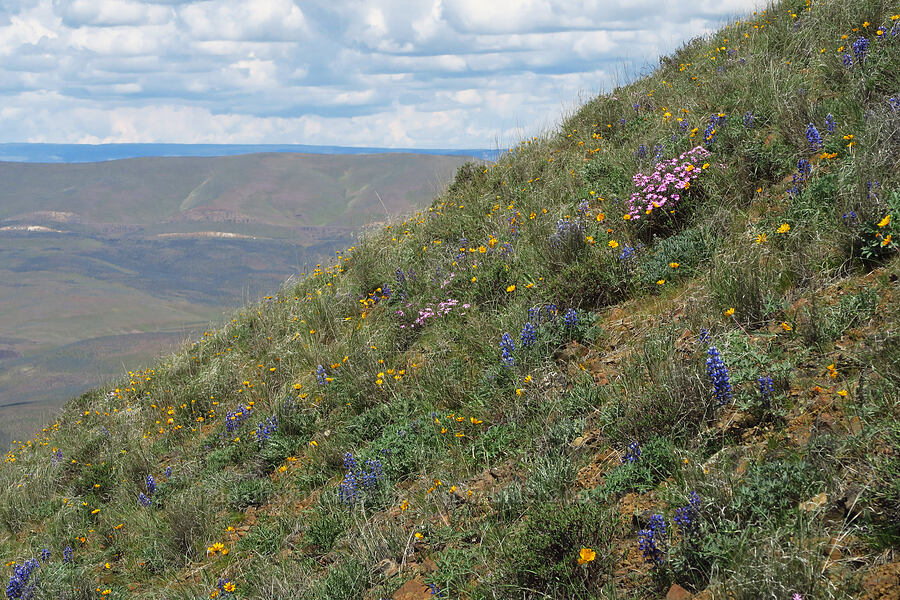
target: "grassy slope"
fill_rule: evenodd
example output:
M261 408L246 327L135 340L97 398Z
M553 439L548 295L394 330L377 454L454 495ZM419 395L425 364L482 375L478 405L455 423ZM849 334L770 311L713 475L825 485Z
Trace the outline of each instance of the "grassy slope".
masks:
M447 598L653 598L677 583L705 598L879 597L878 577L897 572L900 428L900 293L895 220L900 213L899 114L887 100L900 89L900 27L890 36L896 6L870 1L784 4L684 47L650 76L590 102L552 134L524 143L490 169L468 168L425 212L370 235L332 266L286 286L276 297L237 312L230 324L149 369L71 401L57 420L30 441L13 447L0 474L2 554L20 562L48 547L51 559L37 571L47 597L246 598L383 598L403 589L426 599L431 583ZM710 147L681 203L623 220L634 173L652 171L656 143L668 159L704 142ZM733 396L720 403L705 367L713 344L727 365ZM642 556L638 541L657 513L668 526L653 563ZM839 50L863 34L872 40L865 63L844 68ZM346 498L347 452L373 484ZM837 127L814 152L805 137L810 121L823 133L829 112ZM411 328L420 312L449 299L458 302ZM508 331L515 345L510 366L501 361L501 336ZM151 473L158 484L148 509L137 504ZM265 441L257 431L275 414L278 429ZM523 347L520 331L531 321L536 341ZM811 161L810 174L793 181L799 159ZM711 115L724 114L713 135L704 136ZM758 393L761 376L772 376L772 393ZM57 447L65 458L54 466L49 456ZM60 561L66 545L74 549L72 562Z

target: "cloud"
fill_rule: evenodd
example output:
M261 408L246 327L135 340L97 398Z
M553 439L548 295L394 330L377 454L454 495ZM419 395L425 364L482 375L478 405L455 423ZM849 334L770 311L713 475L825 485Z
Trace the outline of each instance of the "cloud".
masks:
M551 126L577 102L625 81L621 73L634 73L688 39L717 29L726 17L751 12L759 0L698 0L685 12L683 3L667 0L413 0L197 0L5 0L0 7L0 141L207 142L301 143L372 146L491 147Z
M95 26L150 25L157 25L168 22L173 16L173 10L164 6L144 3L133 0L54 0L54 8L64 24L70 27Z

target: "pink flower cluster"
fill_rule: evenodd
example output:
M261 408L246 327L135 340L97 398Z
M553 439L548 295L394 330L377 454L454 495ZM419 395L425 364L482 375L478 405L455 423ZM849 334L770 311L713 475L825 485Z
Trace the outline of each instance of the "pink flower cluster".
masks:
M409 328L421 327L426 323L428 319L444 316L450 312L459 304L458 300L448 298L448 299L439 303L435 306L430 303L418 311L418 315L414 322L408 325L402 323L399 328L411 327ZM395 313L402 317L406 315L403 310L399 309ZM470 303L464 303L461 308L466 309L470 308ZM406 305L407 309L412 306L412 302Z
M626 214L630 215L630 219L638 220L643 215L650 215L654 209L661 208L667 205L674 206L681 198L681 194L690 187L692 181L701 175L703 168L699 163L711 154L700 145L675 158L657 163L654 172L648 175L639 172L633 176L633 180L638 189L629 199Z

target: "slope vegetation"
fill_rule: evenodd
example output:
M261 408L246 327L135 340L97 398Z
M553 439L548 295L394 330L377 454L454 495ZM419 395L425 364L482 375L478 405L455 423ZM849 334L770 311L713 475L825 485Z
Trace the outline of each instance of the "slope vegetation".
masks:
M885 1L783 3L684 46L649 76L592 100L551 134L524 142L489 168L466 166L428 209L370 234L331 265L234 314L232 322L156 365L75 399L37 436L13 447L0 474L2 549L15 583L54 598L660 598L889 598L897 595L900 450L900 265L896 241L900 204L900 14Z

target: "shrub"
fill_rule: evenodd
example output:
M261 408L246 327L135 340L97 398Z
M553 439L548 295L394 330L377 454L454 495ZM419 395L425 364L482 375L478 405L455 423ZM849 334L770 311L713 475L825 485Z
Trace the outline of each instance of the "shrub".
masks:
M268 479L254 479L243 479L235 483L228 493L227 502L232 509L241 510L249 506L259 506L265 503L272 494L274 490L273 485Z
M516 530L506 552L506 558L511 578L518 586L552 597L584 597L600 588L611 574L611 568L615 560L610 550L616 523L615 517L597 504L562 504L554 502L540 502L531 506L524 521ZM596 553L595 559L583 565L577 564L581 548L589 548Z
M644 492L654 488L657 484L675 473L678 466L672 443L664 437L654 437L643 444L637 445L639 456L632 450L631 454L626 454L628 458L608 474L603 484L596 489L593 493L596 497L605 499L622 495L629 492Z

